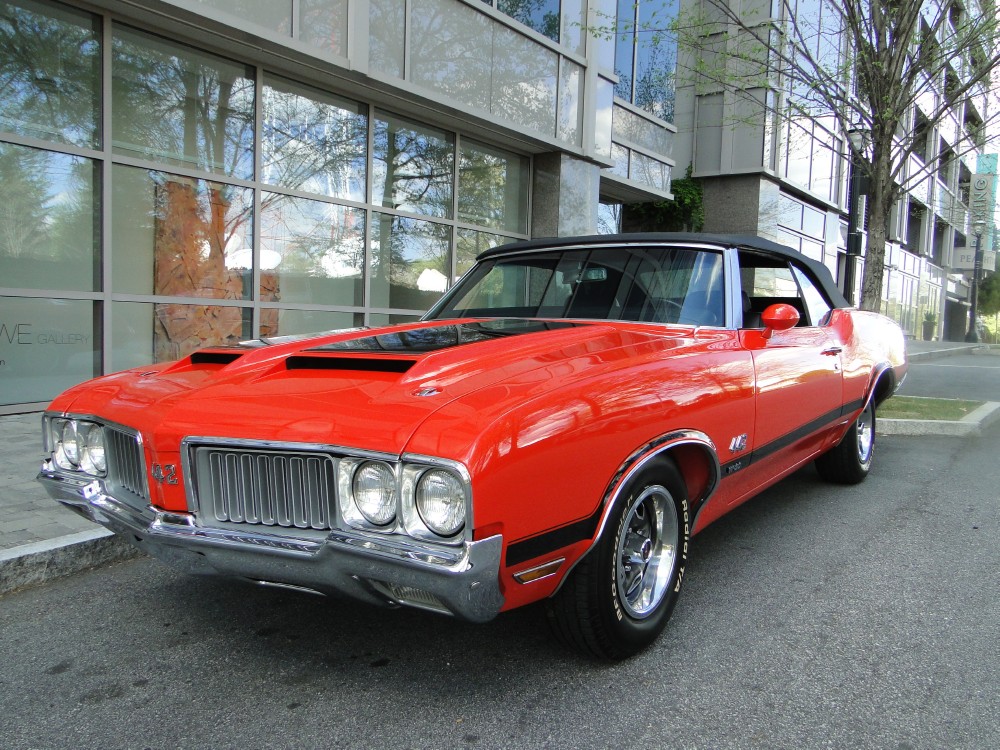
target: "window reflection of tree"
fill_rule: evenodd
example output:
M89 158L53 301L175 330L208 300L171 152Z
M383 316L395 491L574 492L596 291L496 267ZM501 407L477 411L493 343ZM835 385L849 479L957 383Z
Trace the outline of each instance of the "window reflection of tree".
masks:
M371 289L373 306L426 311L439 297L444 287L421 288L421 275L427 272L435 279L446 284L450 266L450 228L445 225L377 212L373 219L373 247Z
M262 281L274 281L270 286L262 286L260 294L263 301L276 302L282 300L286 302L352 306L362 304L363 288L365 213L363 209L291 196L262 193L261 244L262 264L278 262L269 274L262 273Z
M95 166L91 160L17 145L0 143L0 262L5 268L2 279L4 286L81 290L91 291L97 288L95 200L94 196Z
M366 159L367 115L360 111L360 106L345 102L281 81L274 81L263 88L261 145L262 151L262 180L275 185L360 202L364 201Z
M113 136L116 150L207 171L249 179L253 173L254 82L245 67L125 28L116 28L113 44ZM251 297L249 269L229 268L227 253L242 250L252 216L251 191L222 183L152 174L155 187L154 260L154 295L244 299ZM200 345L230 343L249 335L241 308L157 304L154 325L154 353L158 359L182 356Z
M397 118L376 119L374 138L374 158L376 165L374 195L375 200L385 207L432 216L451 218L452 212L454 161L454 140L451 134L408 123Z
M98 147L100 142L99 123L100 112L99 81L101 50L96 21L90 15L77 11L42 6L29 0L21 6L5 2L0 8L0 129L25 135L64 142L83 147Z
M672 121L674 116L677 41L668 30L677 13L677 2L651 2L647 0L618 0L615 71L619 78L615 88L615 95L660 118Z
M560 38L560 0L497 0L497 9L541 34L554 41L558 42Z
M286 81L273 79L262 89L262 181L296 190L361 202L365 200L368 119L361 106L316 92ZM351 305L361 304L361 278L363 273L364 235L363 211L349 207L270 192L261 193L261 254L277 254L277 267L262 274L261 300L274 302L283 299L294 302ZM282 294L281 285L289 286Z
M494 115L549 134L555 134L555 122L558 57L556 53L497 21L460 4L438 0L414 0L411 12L411 37L413 46L410 56L414 80L471 106L487 109Z
M458 213L461 221L497 229L523 233L526 229L527 199L527 160L522 157L463 140L459 166Z

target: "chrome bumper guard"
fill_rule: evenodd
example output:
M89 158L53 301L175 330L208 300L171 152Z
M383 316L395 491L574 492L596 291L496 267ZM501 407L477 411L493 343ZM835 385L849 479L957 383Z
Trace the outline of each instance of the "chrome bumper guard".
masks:
M158 510L149 504L141 510L108 494L101 480L71 477L58 473L47 460L37 478L52 498L120 536L152 556L192 574L234 576L261 584L308 590L317 593L348 597L380 606L408 606L450 614L472 622L486 622L498 614L504 602L498 580L503 539L498 535L452 548L433 547L415 540L385 539L338 529L319 537L303 538L235 529L210 528L198 525L193 514Z

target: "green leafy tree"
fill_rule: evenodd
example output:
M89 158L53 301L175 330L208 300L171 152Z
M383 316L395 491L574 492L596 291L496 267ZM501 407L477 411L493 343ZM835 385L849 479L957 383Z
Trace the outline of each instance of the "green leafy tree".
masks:
M994 315L1000 312L1000 273L993 273L981 280L978 289L978 308L980 313L984 315Z
M692 177L692 169L689 164L685 177L671 181L671 191L674 197L672 201L661 201L627 206L623 218L623 229L627 231L673 231L698 232L702 230L704 223L703 189L700 180Z

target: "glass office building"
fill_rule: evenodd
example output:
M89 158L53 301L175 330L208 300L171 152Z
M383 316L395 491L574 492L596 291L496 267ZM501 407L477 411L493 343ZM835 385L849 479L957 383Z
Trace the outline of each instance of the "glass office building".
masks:
M60 390L95 375L184 356L197 348L252 338L401 322L418 318L482 251L505 241L598 231L601 207L627 198L669 198L671 126L663 92L651 98L649 86L624 93L614 65L643 66L642 56L616 61L615 42L585 35L586 0L553 0L532 4L454 0L208 0L75 2L0 0L0 413L38 408Z

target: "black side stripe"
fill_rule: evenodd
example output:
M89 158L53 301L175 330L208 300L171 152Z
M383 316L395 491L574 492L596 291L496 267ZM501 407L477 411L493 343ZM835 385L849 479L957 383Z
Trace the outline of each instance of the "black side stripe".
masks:
M816 419L811 421L763 446L756 447L749 456L743 456L727 463L722 465L722 473L723 477L729 476L763 459L828 426L833 422L840 419L845 415L861 409L866 402L863 398L843 405Z
M544 555L548 553L571 545L580 541L593 538L602 514L603 506L599 506L591 516L527 539L509 545L506 554L506 566L510 567Z
M596 531L602 515L603 506L599 506L591 516L509 545L507 549L505 564L509 567L537 558L584 540L592 539ZM866 402L863 398L844 405L755 450L749 455L734 460L722 466L722 479L825 427L845 415L861 409Z

